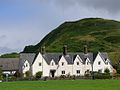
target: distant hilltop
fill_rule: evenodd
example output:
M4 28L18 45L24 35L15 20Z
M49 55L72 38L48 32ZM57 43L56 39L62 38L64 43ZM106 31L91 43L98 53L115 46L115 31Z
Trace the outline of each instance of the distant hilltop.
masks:
M23 51L25 53L33 53L40 52L41 50L41 46L46 46L46 51L49 52L61 52L62 50L63 45L67 45L69 49L68 49L69 51L67 52L79 52L83 51L83 45L87 45L89 48L89 52L99 52L97 51L106 52L115 52L120 51L120 22L113 20L108 20L100 18L86 18L78 21L70 22L66 22L59 26L59 27L52 31L41 40L38 44L33 46L34 45L26 46Z

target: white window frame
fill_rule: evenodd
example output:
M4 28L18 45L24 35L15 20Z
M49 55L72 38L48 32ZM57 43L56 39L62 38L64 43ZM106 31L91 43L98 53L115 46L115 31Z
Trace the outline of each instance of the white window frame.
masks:
M62 75L66 74L65 73L65 70L61 71Z

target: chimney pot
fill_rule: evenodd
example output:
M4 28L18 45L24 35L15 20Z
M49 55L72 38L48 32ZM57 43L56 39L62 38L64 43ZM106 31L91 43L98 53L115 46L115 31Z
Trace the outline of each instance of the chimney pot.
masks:
M41 52L44 56L45 52L45 46L42 46L41 48Z
M84 54L87 54L88 52L88 50L87 45L84 45Z

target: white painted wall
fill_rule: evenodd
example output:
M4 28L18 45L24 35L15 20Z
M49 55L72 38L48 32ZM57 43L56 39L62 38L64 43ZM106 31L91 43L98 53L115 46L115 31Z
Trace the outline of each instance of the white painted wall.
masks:
M43 77L48 76L49 76L49 66L44 59L41 54L40 52L37 57L32 66L32 75L34 75L38 72L41 71L42 72L43 70ZM39 66L39 63L41 63L41 66Z
M107 67L110 71L111 73L113 69L113 68L110 64L109 62L107 66L100 55L100 54L99 52L93 64L93 71L97 71L101 69L102 69L102 73L104 73L104 71ZM100 60L101 64L99 66L98 63Z
M62 75L62 71L65 71L65 75L68 74L72 75L72 65L68 65L67 61L65 60L64 56L62 56L58 64L58 66L56 74L58 76ZM62 64L64 61L64 65L62 67Z
M84 75L87 70L92 71L92 65L88 57L85 62L84 69L83 68L84 71Z
M74 61L73 68L73 75L80 76L80 75L83 76L84 74L84 65L80 57L78 56L80 55L77 55ZM80 74L77 74L77 70L80 70ZM77 65L77 62L79 62L79 65Z
M26 59L23 66L22 65L22 70L25 75L25 72L30 70L30 65L28 61Z

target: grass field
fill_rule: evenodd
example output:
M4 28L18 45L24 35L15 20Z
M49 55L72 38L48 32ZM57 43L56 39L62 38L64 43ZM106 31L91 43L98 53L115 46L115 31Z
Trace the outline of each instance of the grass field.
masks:
M59 81L29 81L13 82L6 82L0 83L0 90L120 90L120 80L74 80L76 81L72 80L61 81L63 80Z

